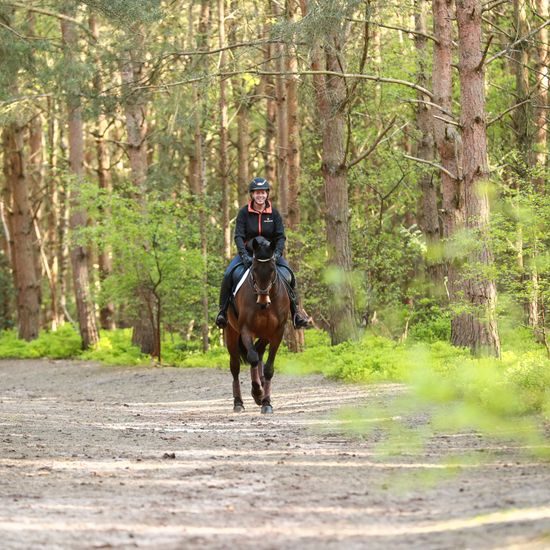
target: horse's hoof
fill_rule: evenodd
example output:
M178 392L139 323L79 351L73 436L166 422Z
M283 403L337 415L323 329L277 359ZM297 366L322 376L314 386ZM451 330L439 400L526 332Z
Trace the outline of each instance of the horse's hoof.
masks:
M271 405L267 404L266 405L262 405L261 409L261 413L264 414L273 414L273 408Z
M244 405L240 404L235 404L234 407L233 411L236 413L244 412L245 408L244 409Z

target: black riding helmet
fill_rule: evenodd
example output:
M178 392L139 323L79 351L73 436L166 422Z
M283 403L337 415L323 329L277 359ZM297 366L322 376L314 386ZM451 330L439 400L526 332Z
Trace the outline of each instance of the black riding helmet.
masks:
M254 191L259 190L264 190L268 192L270 191L270 185L268 181L264 178L260 177L255 177L249 184L249 188L248 190L250 194Z

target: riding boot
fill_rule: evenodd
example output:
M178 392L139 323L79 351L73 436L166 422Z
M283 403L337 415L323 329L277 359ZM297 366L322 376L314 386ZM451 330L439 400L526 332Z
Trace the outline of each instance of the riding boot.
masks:
M297 303L297 297L296 292L292 288L293 292L289 294L290 302L290 309L293 325L295 329L302 329L311 328L312 324L311 319L307 314L299 309Z
M227 311L231 295L232 285L232 280L231 274L228 275L226 274L223 279L220 292L220 297L219 304L220 310L216 318L215 323L218 327L218 328L222 329L227 326Z

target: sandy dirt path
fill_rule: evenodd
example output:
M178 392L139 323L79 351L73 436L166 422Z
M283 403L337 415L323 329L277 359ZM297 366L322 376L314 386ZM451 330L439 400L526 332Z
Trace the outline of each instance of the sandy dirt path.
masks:
M233 414L229 372L214 369L124 368L60 361L0 361L0 547L4 549L67 548L260 549L447 548L550 548L550 468L519 457L516 451L469 435L437 438L421 458L406 454L389 460L376 452L376 436L346 437L334 412L341 405L356 406L375 400L389 403L396 386L350 387L313 376L302 378L277 375L274 381L274 416L261 416L251 397L245 398L246 413ZM486 464L470 467L430 488L394 490L391 477L406 474L413 480L438 469L446 454L462 449L491 454ZM243 377L243 395L249 395L247 377Z

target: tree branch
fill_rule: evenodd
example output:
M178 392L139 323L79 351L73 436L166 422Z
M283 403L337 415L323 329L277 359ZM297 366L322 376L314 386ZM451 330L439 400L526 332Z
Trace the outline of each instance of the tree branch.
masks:
M489 48L494 36L495 35L491 34L487 42L481 59L475 70L476 70L476 72L481 70L483 67L488 51Z
M454 115L439 105L435 103L429 101L416 99L406 99L403 101L414 103L418 103L428 105L434 107L448 116L454 119Z
M482 7L482 13L489 11L497 7L502 4L506 4L509 3L509 0L489 0L489 1L485 3Z
M211 55L220 53L226 51L244 47L251 47L262 46L270 44L280 44L285 42L283 40L271 39L259 40L233 43L225 46L204 50L179 51L171 52L161 56L160 60L175 57L187 57Z
M455 121L444 118L437 115L432 115L433 117L446 123L447 124L453 125L457 127L461 128L461 125Z
M493 61L504 55L517 45L527 40L539 32L547 26L550 25L550 19L543 22L543 24L536 28L528 34L509 45L507 47L491 57L486 61L486 66Z
M379 27L388 29L401 31L409 34L421 36L431 40L439 45L438 39L434 36L427 33L420 32L413 29L406 28L395 26L388 25L377 22L371 21L369 22ZM349 21L357 23L363 23L368 22L360 19L348 18Z
M453 179L454 180L458 180L459 178L455 175L442 166L434 162L407 155L408 154L403 154L404 157L410 160L412 160L420 163L427 164L443 172Z
M531 97L519 103L517 103L512 106L501 113L501 114L487 122L486 127L488 127L494 123L501 119L507 114L517 108L531 101Z
M307 70L292 72L265 71L254 69L249 70L232 71L221 73L211 73L207 75L180 81L155 85L140 86L134 87L134 90L143 89L167 89L169 88L201 81L207 79L236 76L245 74L261 76L301 76L314 75L335 76L343 78L354 78L368 80L405 86L416 90L424 94L433 99L433 94L430 90L411 82L403 80L383 77L373 75L350 73L343 73L335 71L325 71Z
M6 2L5 4L10 6L24 9L31 12L38 13L44 15L50 16L56 18L60 20L64 20L73 23L79 27L84 30L87 35L93 38L93 36L88 27L84 25L76 19L67 15L55 12L41 8L30 6L17 2Z
M363 160L371 154L376 148L385 136L393 126L398 115L394 115L389 123L378 135L371 146L348 164L347 169L351 168Z

